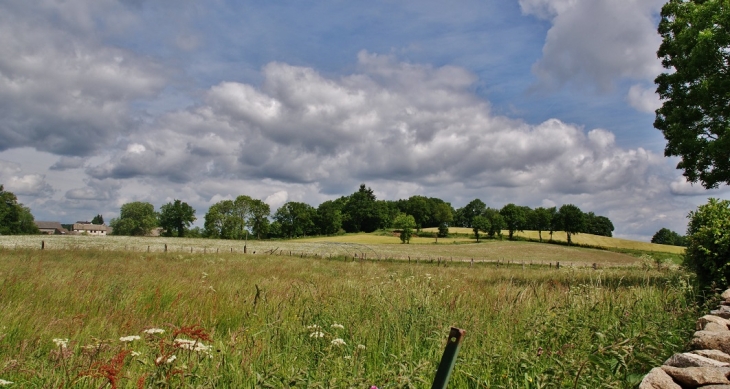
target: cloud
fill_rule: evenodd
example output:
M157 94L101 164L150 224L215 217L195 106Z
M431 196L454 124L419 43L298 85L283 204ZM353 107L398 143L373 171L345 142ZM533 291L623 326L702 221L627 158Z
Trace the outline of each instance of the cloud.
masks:
M122 184L113 180L103 180L105 181L91 179L86 181L87 186L79 188L75 188L67 191L64 197L68 200L83 200L106 201L113 200L118 197L118 193L122 186Z
M661 101L653 88L647 88L640 84L635 84L630 87L627 97L629 104L640 112L651 113L653 114L662 105Z
M166 77L156 63L129 51L104 45L94 40L95 23L93 6L86 2L74 1L63 7L56 7L51 3L34 6L12 1L0 6L0 118L0 150L27 146L61 155L74 156L90 155L114 141L116 136L130 132L137 124L137 119L129 106L136 100L155 96L160 90Z
M615 81L622 78L645 80L651 80L663 70L656 55L661 39L656 30L656 17L664 0L628 0L619 2L611 0L579 1L573 0L519 0L522 13L550 21L552 25L547 34L541 57L533 67L533 72L538 76L540 87L555 88L570 83L577 85L590 84L603 91L611 89Z
M68 157L62 156L58 161L49 168L51 170L62 171L71 169L75 169L83 167L85 160L84 158L76 157Z
M19 165L11 162L0 160L0 184L2 184L5 190L12 192L17 196L43 197L52 195L55 191L51 185L46 182L46 176L41 174L25 174Z

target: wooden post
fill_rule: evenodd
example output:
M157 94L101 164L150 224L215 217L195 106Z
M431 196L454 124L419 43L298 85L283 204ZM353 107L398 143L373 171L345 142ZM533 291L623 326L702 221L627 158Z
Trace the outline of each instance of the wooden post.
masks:
M42 241L41 248L41 250L44 250L45 248L45 241Z
M165 244L164 247L164 252L167 252L168 250L167 244Z
M147 250L148 254L150 251L150 247L148 244Z

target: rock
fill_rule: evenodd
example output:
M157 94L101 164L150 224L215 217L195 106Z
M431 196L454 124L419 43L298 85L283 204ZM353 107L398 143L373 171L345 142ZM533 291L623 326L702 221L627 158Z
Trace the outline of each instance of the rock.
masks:
M709 331L696 331L690 343L690 348L696 350L704 349L717 350L721 351L725 353L730 353L730 331L717 332Z
M663 365L681 368L690 367L730 367L730 363L722 362L701 355L690 353L678 353L669 358Z
M730 301L730 289L726 289L721 295L721 298L726 301Z
M661 368L678 383L683 386L696 387L707 385L717 384L730 385L730 381L725 376L730 372L730 368L696 367L679 368L671 366L662 366Z
M696 330L710 330L706 328L708 324L713 323L725 328L723 330L729 330L730 326L730 320L718 316L710 315L705 315L697 320L696 325Z
M698 388L700 389L730 389L730 385L708 385L706 386L702 386Z
M713 310L709 312L711 313L709 314L721 317L726 319L730 319L730 306L720 305L717 310Z
M707 323L703 329L703 330L708 331L713 331L717 332L722 331L728 331L728 327L714 322L710 322L708 323Z
M692 353L699 355L716 360L721 362L725 362L730 363L730 355L718 350L696 350L691 352Z
M644 378L639 385L639 389L683 389L677 384L672 379L662 368L658 367L651 370Z

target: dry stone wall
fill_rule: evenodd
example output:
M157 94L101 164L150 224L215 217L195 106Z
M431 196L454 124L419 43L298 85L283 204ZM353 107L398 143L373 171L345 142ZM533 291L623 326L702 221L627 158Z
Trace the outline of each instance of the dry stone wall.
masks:
M730 288L721 295L722 299L721 305L717 309L698 319L695 332L690 344L690 352L674 354L660 367L654 368L645 376L638 389L686 389L690 388L721 389L730 389Z

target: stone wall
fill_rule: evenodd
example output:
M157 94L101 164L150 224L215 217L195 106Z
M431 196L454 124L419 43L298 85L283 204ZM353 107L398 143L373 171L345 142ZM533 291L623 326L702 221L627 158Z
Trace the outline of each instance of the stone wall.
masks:
M696 330L690 343L690 352L676 354L671 357L660 367L654 368L645 376L638 389L674 389L695 388L718 389L730 389L730 288L721 295L722 299L721 305L717 309L698 319L696 326Z

